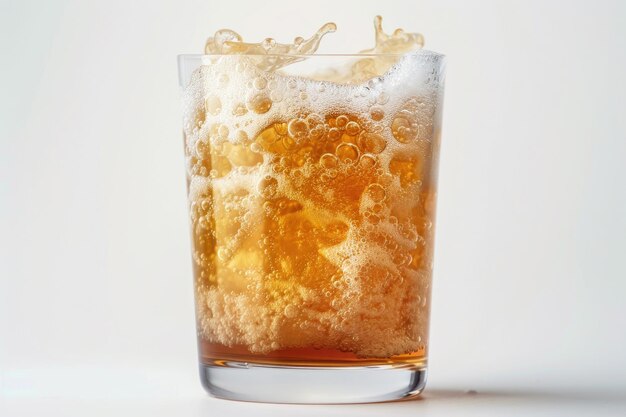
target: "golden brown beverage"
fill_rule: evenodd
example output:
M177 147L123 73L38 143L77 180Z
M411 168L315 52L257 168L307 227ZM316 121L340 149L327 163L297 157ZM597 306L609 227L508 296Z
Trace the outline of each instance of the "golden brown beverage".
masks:
M195 271L202 357L208 362L245 354L249 360L303 362L317 361L352 364L359 358L386 361L402 354L401 360L418 360L423 356L427 333L428 302L431 273L433 216L435 191L430 174L431 168L432 140L419 139L416 132L392 130L392 126L417 125L417 101L410 101L397 112L388 128L396 142L405 147L412 140L412 152L400 152L384 136L384 125L349 114L305 114L268 125L255 136L237 145L225 140L219 147L200 141L190 155L198 172L205 171L207 180L201 193L192 193L192 212ZM321 354L310 348L325 350Z
M432 269L436 190L436 164L439 146L440 85L437 73L423 68L430 58L427 53L355 58L349 67L302 77L279 69L302 59L288 54L279 59L257 53L258 44L243 44L233 31L221 31L207 43L208 51L254 54L207 56L206 63L194 73L185 91L185 133L198 333L201 361L208 366L234 362L262 364L335 367L395 364L423 368L426 362ZM377 52L386 47L399 52L422 41L418 35L396 32L391 37L377 31ZM320 34L308 41L296 40L296 45L319 43Z

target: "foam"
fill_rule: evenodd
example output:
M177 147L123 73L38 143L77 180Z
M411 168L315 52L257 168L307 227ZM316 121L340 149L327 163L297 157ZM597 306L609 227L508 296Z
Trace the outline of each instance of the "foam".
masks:
M384 357L416 351L427 343L430 280L432 268L432 235L433 207L435 185L430 162L436 151L436 119L439 103L439 82L433 74L437 56L411 51L371 82L354 85L293 77L259 66L259 61L240 56L219 56L197 70L184 92L185 134L196 282L198 332L206 341L228 345L245 345L251 352L265 353L278 349L314 346L349 351L364 357ZM415 131L398 133L398 129L416 126Z

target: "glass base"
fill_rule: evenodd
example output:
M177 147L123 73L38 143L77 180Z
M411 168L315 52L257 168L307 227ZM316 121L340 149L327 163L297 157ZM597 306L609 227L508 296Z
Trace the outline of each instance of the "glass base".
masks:
M425 386L426 376L426 368L418 367L414 364L403 364L372 366L326 367L313 367L281 366L227 361L217 365L200 365L200 375L202 384L208 393L215 397L232 400L277 403L322 404L360 403L382 402L406 399L419 395Z

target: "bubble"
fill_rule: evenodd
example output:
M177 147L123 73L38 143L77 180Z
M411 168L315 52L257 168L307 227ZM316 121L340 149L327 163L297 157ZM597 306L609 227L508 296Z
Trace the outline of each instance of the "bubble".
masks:
M297 314L298 310L296 306L292 304L290 304L286 306L284 310L284 315L288 318L294 318Z
M246 104L241 103L237 103L233 108L232 113L234 116L241 116L245 115L248 111L248 110L245 105Z
M357 161L360 153L358 147L350 143L342 143L337 146L335 153L341 162L349 163Z
M356 136L360 131L360 127L358 123L353 121L351 121L347 123L345 127L345 131L348 135L352 136Z
M382 105L386 104L389 100L389 96L387 93L383 92L381 92L377 98L376 101L377 103Z
M200 227L205 230L210 228L210 224L206 217L201 217L198 222L199 227Z
M195 148L195 152L199 159L206 159L210 157L210 145L207 143L203 141L199 140L200 141L197 141L194 148Z
M206 112L202 109L197 109L194 114L193 117L194 122L195 126L200 127L203 125L206 119Z
M287 135L288 134L287 125L286 123L275 123L274 125L274 129L277 134L283 136Z
M311 113L306 117L306 121L311 128L315 127L319 125L323 125L324 124L324 120L319 114L315 113Z
M223 247L218 249L217 254L218 258L222 261L227 261L232 255L232 253L230 249Z
M363 155L362 155L359 161L359 166L364 169L368 170L371 169L377 165L376 157L370 154L365 154Z
M289 150L293 149L296 145L296 144L295 140L291 137L290 136L286 136L282 138L282 143L285 148L285 149Z
M257 77L253 82L253 84L254 88L258 90L262 90L266 88L267 84L267 80L265 78L261 77Z
M405 118L400 116L395 118L392 123L392 133L395 139L399 142L403 143L407 143L414 139L417 136L415 130L411 126L411 122Z
M246 104L248 108L258 114L263 114L269 111L272 105L272 101L270 99L266 94L262 93L256 93L250 95L248 99Z
M223 139L227 139L228 138L229 130L227 126L222 124L221 126L220 124L217 130L218 136Z
M244 142L248 140L248 135L245 131L241 130L238 130L235 135L236 140L240 142Z
M384 117L384 111L381 107L377 106L373 106L370 110L370 114L371 118L375 121L379 121L383 119Z
M259 192L263 197L267 199L272 198L276 195L278 188L278 181L271 176L265 176L259 183L258 188Z
M364 132L359 136L358 143L359 147L365 152L376 154L381 153L385 149L387 144L385 139L381 135L374 133Z
M208 198L202 200L200 206L203 211L206 212L211 208L212 204L212 200Z
M214 115L214 116L219 114L220 113L222 109L222 105L220 100L217 96L213 95L211 95L206 98L205 103L206 110L208 114Z
M380 77L375 77L368 81L368 85L369 89L373 90L377 88L380 84L382 82L382 78Z
M384 201L386 197L386 193L384 189L380 184L375 183L370 185L367 188L367 192L370 197L374 202L378 203Z
M318 126L313 128L309 131L309 136L311 139L312 140L316 140L321 139L325 132L323 128L324 127Z
M349 119L347 116L343 115L342 115L336 118L336 126L341 128L346 126L349 121Z
M309 132L309 127L306 121L302 119L292 119L288 124L288 128L287 128L289 136L296 139L301 139L305 137Z
M330 128L328 132L328 139L334 142L335 141L336 141L340 138L342 134L340 130L336 128Z

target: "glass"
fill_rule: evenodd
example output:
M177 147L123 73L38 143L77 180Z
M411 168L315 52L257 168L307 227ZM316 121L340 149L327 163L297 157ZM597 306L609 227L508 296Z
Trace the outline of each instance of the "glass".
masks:
M387 54L289 56L295 62L278 71L266 71L255 63L267 55L179 55L179 74L183 95L184 134L201 381L209 394L235 400L295 403L342 403L387 401L415 396L423 389L426 377L437 177L445 58L441 55L422 50L401 55ZM383 76L363 77L363 82L341 82L341 71L386 67Z

